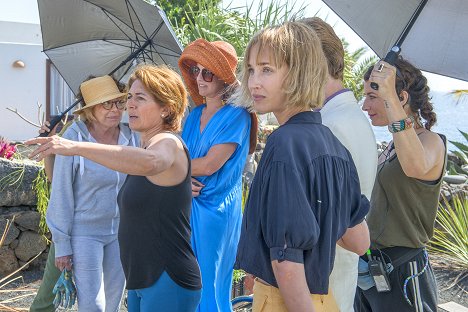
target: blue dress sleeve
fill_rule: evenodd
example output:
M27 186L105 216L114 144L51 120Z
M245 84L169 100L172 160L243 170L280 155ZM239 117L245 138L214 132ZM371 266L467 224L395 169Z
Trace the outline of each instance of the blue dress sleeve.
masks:
M239 145L249 143L245 141L248 136L250 132L250 127L251 121L249 113L245 109L238 107L229 107L229 110L226 111L226 116L222 120L223 124L218 130L213 140L211 145L223 144L232 143Z
M260 217L262 231L266 244L270 250L270 261L278 260L280 262L285 260L298 263L304 263L304 250L310 250L317 243L320 232L320 228L308 199L305 181L296 170L279 161L273 161L270 166L270 170L266 171L263 181L262 194L262 200L263 212Z

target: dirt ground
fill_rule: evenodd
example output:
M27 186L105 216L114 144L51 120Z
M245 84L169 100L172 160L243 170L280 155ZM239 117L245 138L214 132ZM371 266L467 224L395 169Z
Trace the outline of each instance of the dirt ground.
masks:
M24 271L19 274L20 278L0 289L0 311L27 311L34 298L36 292L39 287L42 277L43 271L37 268ZM445 262L437 261L431 257L431 262L433 263L433 267L438 284L439 292L439 303L443 303L452 301L468 308L468 272L462 272L450 268L450 265ZM123 304L120 311L127 311ZM74 309L66 311L76 311L76 304ZM439 311L445 311L441 309Z

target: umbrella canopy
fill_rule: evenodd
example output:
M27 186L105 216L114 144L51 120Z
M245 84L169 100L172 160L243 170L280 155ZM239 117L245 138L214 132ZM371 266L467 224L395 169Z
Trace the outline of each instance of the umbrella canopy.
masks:
M100 76L113 73L119 80L129 71L131 67L140 62L160 64L166 64L178 71L177 62L182 49L163 11L157 7L140 0L38 0L43 42L43 50L72 90L76 94L82 81L90 75Z
M466 59L468 52L468 1L464 0L391 0L322 0L352 28L380 58L384 58L388 51L395 45L401 46L401 55L422 70L462 80L468 81L468 63ZM420 13L416 13L420 7Z

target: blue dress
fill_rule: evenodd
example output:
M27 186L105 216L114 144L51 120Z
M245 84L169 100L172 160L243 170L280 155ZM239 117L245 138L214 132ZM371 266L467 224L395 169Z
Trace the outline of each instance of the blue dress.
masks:
M191 216L192 236L191 240L194 253L199 263L202 277L202 298L198 310L202 312L221 311L231 311L230 297L232 284L232 275L240 233L242 218L241 212L242 192L242 173L248 152L251 121L249 113L245 109L232 106L228 104L219 109L209 121L203 131L200 134L200 120L202 112L206 105L204 104L197 107L189 114L183 130L182 137L186 143L192 159L200 158L206 156L211 147L218 144L234 143L238 146L230 159L216 172L210 176L199 176L195 178L205 185L199 196L192 199L192 212Z

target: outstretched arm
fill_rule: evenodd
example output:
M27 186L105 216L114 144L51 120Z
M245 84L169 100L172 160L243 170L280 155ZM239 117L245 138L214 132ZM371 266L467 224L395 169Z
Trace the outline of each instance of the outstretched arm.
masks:
M111 145L87 142L77 142L69 140L56 136L30 139L24 143L28 145L35 144L41 144L38 148L31 153L28 157L40 160L50 155L55 154L70 156L76 155L81 156L114 170L133 175L148 176L154 176L166 170L171 167L176 153L177 145L175 139L169 134L162 133L156 136L150 146L146 149L134 147Z

